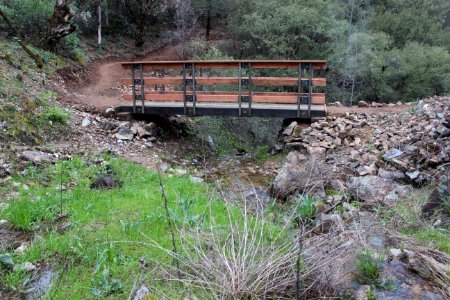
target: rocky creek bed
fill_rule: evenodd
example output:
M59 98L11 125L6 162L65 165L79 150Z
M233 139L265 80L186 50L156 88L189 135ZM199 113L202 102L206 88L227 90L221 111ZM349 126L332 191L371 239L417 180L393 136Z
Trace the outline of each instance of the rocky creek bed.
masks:
M238 202L244 199L255 210L267 205L288 205L303 195L314 197L316 212L305 236L305 248L314 255L305 255L305 260L320 275L318 285L341 296L349 295L356 299L366 299L370 293L381 299L444 299L450 295L448 276L444 276L450 261L449 254L423 245L390 229L380 215L381 210L394 207L417 190L431 185L435 188L428 202L421 207L422 220L417 222L448 231L448 180L450 157L450 98L436 97L419 102L408 111L392 114L364 114L359 113L328 117L307 127L293 122L282 130L280 144L275 147L273 153L285 149L288 153L284 161L270 159L262 163L247 154L205 159L184 156L191 145L165 139L163 130L154 123L142 121L122 121L113 118L113 112L108 110L101 114L77 111L70 121L75 133L52 147L17 145L3 145L0 160L0 179L3 183L11 179L10 175L22 171L30 164L40 166L78 155L92 158L97 153L107 152L125 157L171 176L190 176L192 181L214 183L228 200ZM358 255L366 250L380 256L379 265L380 269L379 280L375 286L357 280L355 265ZM22 242L14 244L3 239L4 244L17 250L33 240L31 235L17 231L2 223L2 230L9 230L3 237L17 235ZM40 274L34 281L46 280L55 274L43 265L29 271ZM166 124L174 133L182 135L183 125L178 118L170 118ZM4 199L15 198L15 191L3 195ZM269 219L284 222L284 218L272 215ZM2 209L8 202L1 201Z

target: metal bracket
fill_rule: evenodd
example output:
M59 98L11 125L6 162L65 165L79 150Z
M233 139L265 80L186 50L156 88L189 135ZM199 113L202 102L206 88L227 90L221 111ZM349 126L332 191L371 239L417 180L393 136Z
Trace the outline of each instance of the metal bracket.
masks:
M250 96L241 96L241 102L244 103L249 103L250 101Z
M305 70L309 70L310 64L308 63L301 63L301 68Z
M137 85L143 85L144 83L143 79L134 79L134 84Z
M301 85L304 86L309 86L310 80L308 79L302 79L301 81Z
M241 116L244 117L250 117L251 115L251 110L248 108L241 108Z
M195 102L193 101L197 98L193 95L186 95L185 97L185 101L188 102Z
M185 85L193 85L193 84L197 85L197 84L196 80L192 79L185 79Z
M309 104L309 96L300 96L300 104L304 104L305 105Z
M187 110L187 115L190 116L195 116L195 112L194 108L190 107L188 107Z

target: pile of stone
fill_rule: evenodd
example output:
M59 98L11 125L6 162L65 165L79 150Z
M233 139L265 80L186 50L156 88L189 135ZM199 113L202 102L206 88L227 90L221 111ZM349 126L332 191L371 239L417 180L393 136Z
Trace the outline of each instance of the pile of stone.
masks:
M364 176L377 175L383 178L409 182L418 185L424 184L440 173L435 171L450 162L450 98L434 97L418 103L416 107L407 112L395 114L374 115L364 114L350 114L340 117L329 117L306 128L292 121L283 131L282 141L287 148L296 149L313 156L324 156L327 163L344 167L353 176Z

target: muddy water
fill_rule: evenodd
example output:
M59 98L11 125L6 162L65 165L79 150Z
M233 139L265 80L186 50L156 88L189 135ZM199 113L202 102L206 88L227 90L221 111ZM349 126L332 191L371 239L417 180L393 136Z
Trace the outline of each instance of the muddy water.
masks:
M265 204L275 200L270 196L269 187L270 183L276 176L280 163L276 161L267 161L263 163L258 163L249 155L236 155L226 157L211 159L207 161L202 171L198 172L200 176L206 181L217 185L219 192L228 201L237 202L241 202L245 201L255 208L260 208Z

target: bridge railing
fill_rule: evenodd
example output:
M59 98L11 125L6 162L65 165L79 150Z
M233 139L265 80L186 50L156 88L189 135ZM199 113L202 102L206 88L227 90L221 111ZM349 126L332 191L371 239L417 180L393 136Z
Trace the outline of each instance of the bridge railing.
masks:
M327 67L325 61L317 60L239 60L234 61L170 61L138 62L122 63L122 67L131 71L131 77L122 80L123 84L131 88L130 93L123 95L124 100L132 101L134 113L145 112L145 106L150 106L155 102L179 102L183 103L185 114L195 116L197 106L203 103L228 104L235 104L238 108L238 116L252 116L252 106L260 104L287 105L296 106L297 118L311 118L311 108L325 111L325 94L323 90L326 85L326 78L322 77ZM323 89L317 93L316 89ZM283 74L285 76L273 76Z

